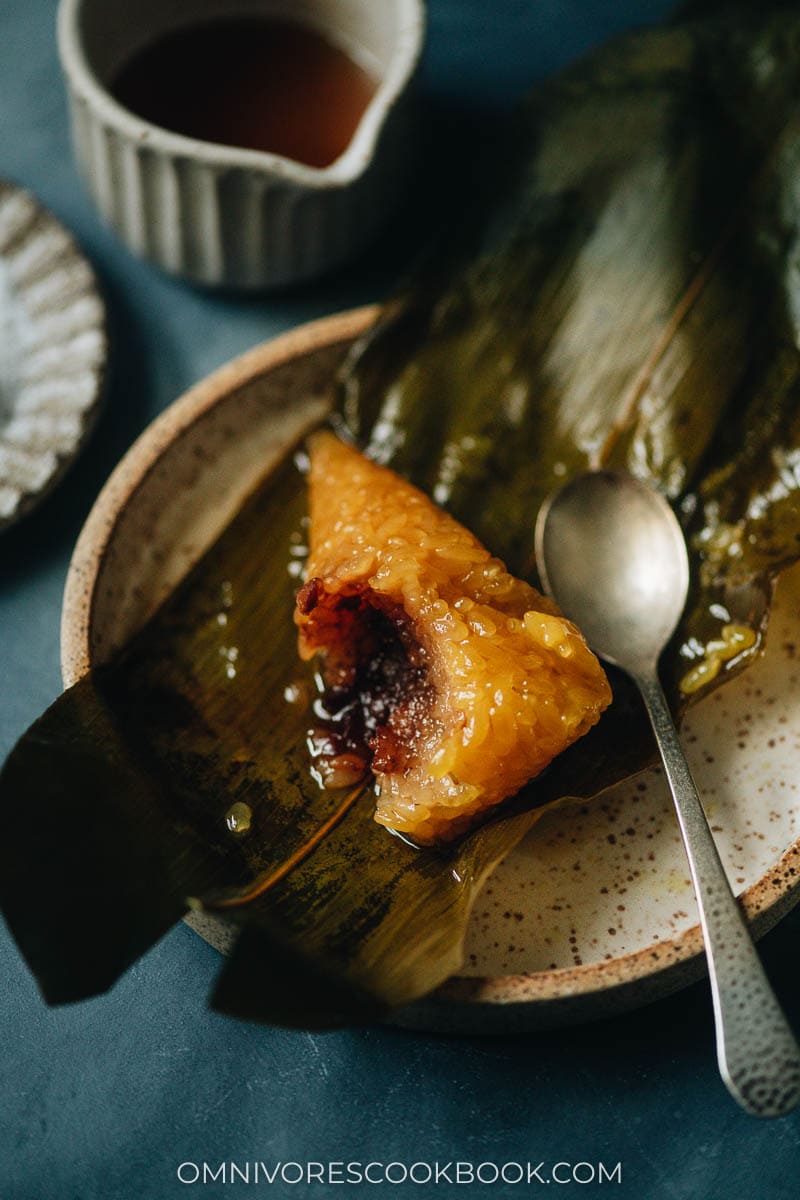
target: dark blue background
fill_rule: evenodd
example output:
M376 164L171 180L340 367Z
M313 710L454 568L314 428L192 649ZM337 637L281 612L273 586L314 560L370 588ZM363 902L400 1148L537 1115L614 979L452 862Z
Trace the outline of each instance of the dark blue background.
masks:
M572 1030L498 1040L450 1039L378 1029L315 1037L242 1025L208 1014L203 1004L219 962L214 951L180 926L134 968L109 996L55 1012L45 1008L6 931L0 927L0 1200L170 1200L173 1196L336 1195L354 1188L181 1186L175 1176L181 1161L371 1159L623 1163L623 1185L567 1186L569 1194L605 1193L644 1200L770 1200L798 1195L800 1116L761 1125L739 1113L717 1079L706 984L625 1018ZM460 153L468 130L479 135L487 110L507 105L530 83L618 29L663 16L666 0L431 0L424 83L429 105L427 161L403 223L392 239L335 280L267 299L225 299L187 289L129 257L99 224L72 168L54 40L55 0L0 0L0 174L29 186L77 233L99 270L111 313L114 359L107 407L90 447L58 493L0 543L0 754L59 691L58 628L61 593L71 548L94 497L115 462L151 418L199 377L240 351L303 320L384 295L405 266L432 206L457 203ZM796 974L800 911L765 939L765 959L793 1019L800 1025L800 984ZM372 1196L528 1195L541 1187L384 1187L363 1187Z

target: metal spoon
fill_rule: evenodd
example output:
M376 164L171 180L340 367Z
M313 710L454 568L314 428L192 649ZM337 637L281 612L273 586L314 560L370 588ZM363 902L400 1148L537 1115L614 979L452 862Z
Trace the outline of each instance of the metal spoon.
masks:
M658 660L685 606L689 579L688 558L682 531L667 502L659 494L630 475L599 471L576 477L544 504L536 522L536 556L544 586L582 631L590 646L602 657L627 672L642 692L678 817L699 908L713 996L719 1070L731 1094L748 1113L762 1117L781 1116L800 1102L800 1050L765 974L740 909L730 887L686 760L658 677Z

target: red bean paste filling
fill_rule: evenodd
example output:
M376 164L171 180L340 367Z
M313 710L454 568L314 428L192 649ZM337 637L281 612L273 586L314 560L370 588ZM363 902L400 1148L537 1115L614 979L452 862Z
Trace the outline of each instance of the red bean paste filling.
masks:
M425 652L413 636L410 621L400 605L382 603L380 597L364 589L349 594L327 593L321 580L309 580L297 597L300 611L313 617L305 629L305 639L323 655L324 689L312 707L317 719L308 736L316 775L334 787L337 776L350 784L370 769L379 774L403 773L410 768L425 732L429 731L434 689L428 678Z

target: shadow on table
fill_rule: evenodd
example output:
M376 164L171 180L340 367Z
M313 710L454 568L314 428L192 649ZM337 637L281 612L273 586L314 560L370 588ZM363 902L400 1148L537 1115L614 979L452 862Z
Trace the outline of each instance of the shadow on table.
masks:
M578 1026L514 1036L456 1038L428 1035L425 1039L438 1053L446 1046L460 1045L465 1063L473 1062L486 1093L514 1095L531 1113L558 1102L566 1080L607 1080L610 1094L618 1094L623 1087L627 1104L638 1096L651 1110L654 1103L678 1112L699 1078L703 1079L704 1121L716 1114L723 1122L742 1120L744 1129L776 1127L787 1122L759 1122L741 1112L727 1093L717 1073L712 1006L707 978L675 994L627 1014ZM759 942L763 964L793 1027L800 1038L800 980L797 969L797 946L800 939L800 906ZM785 1120L800 1128L800 1111ZM452 1115L457 1126L458 1113Z

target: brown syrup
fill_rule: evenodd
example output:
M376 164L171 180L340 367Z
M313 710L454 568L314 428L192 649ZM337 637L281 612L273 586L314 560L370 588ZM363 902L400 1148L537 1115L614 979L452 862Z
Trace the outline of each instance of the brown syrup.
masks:
M169 33L135 54L122 68L111 85L112 94L125 107L151 123L171 131L208 142L271 152L314 167L327 167L345 151L376 88L375 81L345 53L316 32L290 22L240 17L212 21Z

